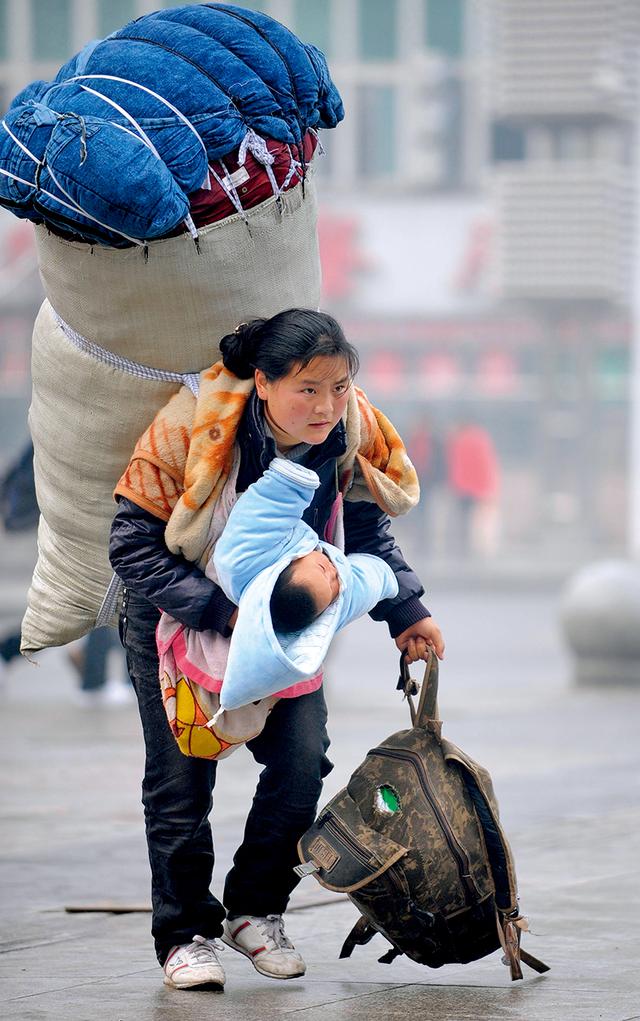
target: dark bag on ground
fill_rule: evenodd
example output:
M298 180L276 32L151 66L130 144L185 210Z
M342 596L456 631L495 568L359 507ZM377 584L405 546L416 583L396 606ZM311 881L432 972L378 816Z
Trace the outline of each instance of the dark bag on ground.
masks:
M427 666L417 711L410 696L418 691L402 658L400 685L409 699L413 726L392 735L368 753L345 787L329 803L300 841L298 875L313 874L325 888L347 894L362 914L344 943L340 956L349 957L355 945L368 943L378 931L393 945L380 961L388 963L401 954L434 969L448 963L468 963L503 947L505 964L510 966L512 979L522 979L521 961L540 973L550 969L520 947L520 934L528 928L519 910L513 856L499 821L498 809L489 773L441 735L441 722L437 718L438 661L433 654Z

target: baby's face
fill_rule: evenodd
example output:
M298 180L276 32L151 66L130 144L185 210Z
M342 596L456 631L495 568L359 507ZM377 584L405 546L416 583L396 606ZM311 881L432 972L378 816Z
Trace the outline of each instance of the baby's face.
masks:
M306 589L312 596L316 604L318 616L339 596L340 584L338 572L329 557L323 552L316 550L295 561L292 571L292 580Z

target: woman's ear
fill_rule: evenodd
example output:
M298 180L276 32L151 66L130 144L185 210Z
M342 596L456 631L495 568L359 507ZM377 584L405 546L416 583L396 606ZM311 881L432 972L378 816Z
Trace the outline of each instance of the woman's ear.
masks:
M267 399L267 380L266 376L262 370L256 369L254 378L257 392L260 399L265 400Z

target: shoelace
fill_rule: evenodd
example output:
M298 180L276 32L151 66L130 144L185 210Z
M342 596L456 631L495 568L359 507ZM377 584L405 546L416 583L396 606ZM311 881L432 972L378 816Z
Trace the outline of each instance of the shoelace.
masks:
M263 935L279 949L295 950L294 946L284 932L284 923L282 915L278 915L272 914L260 919L257 924Z
M217 960L217 953L224 949L223 945L216 940L209 940L198 935L194 935L192 943L185 949L190 962L196 964L205 963L210 960L212 954Z

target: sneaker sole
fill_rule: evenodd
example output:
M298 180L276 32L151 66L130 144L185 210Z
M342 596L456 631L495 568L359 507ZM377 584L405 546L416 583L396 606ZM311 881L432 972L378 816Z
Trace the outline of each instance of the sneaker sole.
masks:
M178 984L165 975L163 982L167 987L179 990L191 990L195 989L205 991L224 992L224 982L217 983L212 981L198 982L194 982L190 984Z
M250 951L245 950L232 941L223 934L220 938L223 943L233 949L247 958L261 975L278 980L288 980L301 977L306 973L306 966L300 971L293 974L283 975L277 974L263 969L259 967L259 958L254 957Z

